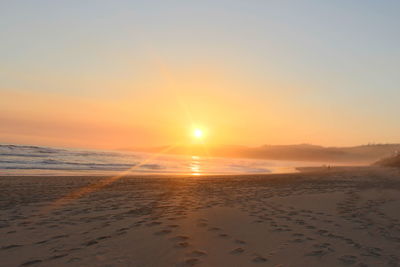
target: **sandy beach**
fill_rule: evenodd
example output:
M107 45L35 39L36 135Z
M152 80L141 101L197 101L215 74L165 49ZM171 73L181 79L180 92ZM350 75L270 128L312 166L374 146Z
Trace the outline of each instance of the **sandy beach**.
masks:
M230 176L126 177L111 180L107 177L0 177L0 266L243 266L399 266L400 232L400 174L399 170L368 167L360 168L303 169L303 172L288 174Z

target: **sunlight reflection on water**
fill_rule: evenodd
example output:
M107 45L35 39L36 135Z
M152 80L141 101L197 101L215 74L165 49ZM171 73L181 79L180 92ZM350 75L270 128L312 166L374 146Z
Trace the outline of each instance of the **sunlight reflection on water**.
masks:
M200 175L201 173L200 167L201 169L200 161L200 157L196 156L192 156L191 158L192 160L190 165L191 175Z

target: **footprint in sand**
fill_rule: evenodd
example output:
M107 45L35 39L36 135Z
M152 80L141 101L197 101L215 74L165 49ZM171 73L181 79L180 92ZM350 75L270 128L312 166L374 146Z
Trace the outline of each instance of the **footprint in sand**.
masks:
M157 235L166 235L171 233L172 231L168 229L165 229L158 231L153 234Z
M302 243L306 241L306 240L298 238L296 239L294 239L289 242L296 243Z
M352 255L344 255L338 258L338 259L341 263L350 265L356 263L357 259L357 257Z
M381 257L381 253L379 253L383 250L379 248L370 247L366 247L365 250L365 252L360 255L365 256L370 256L377 257L377 258Z
M266 258L259 255L255 256L252 260L252 262L257 263L263 263L267 261L267 260Z
M5 250L10 249L18 247L19 247L23 246L21 245L11 244L13 245L3 246L2 249Z
M69 237L69 235L56 235L58 236L54 236L50 239L58 239L66 237Z
M60 258L68 256L70 254L58 254L60 255L55 255L49 258L51 260Z
M204 222L200 222L196 225L200 227L204 227L208 226L208 224Z
M200 250L195 250L191 252L186 255L196 257L202 256L206 256L208 254L204 251Z
M82 245L88 246L91 246L96 244L99 243L95 240L91 240L87 242Z
M29 261L26 262L21 264L21 266L27 266L42 262L42 260L38 259Z
M193 266L199 264L201 261L199 259L195 258L191 258L184 260L184 261L182 265L183 266Z
M169 239L172 241L178 242L173 246L176 248L187 248L190 244L186 241L190 238L186 236L176 236Z
M177 242L179 243L175 244L175 247L178 248L187 248L190 244L187 242Z
M293 233L292 236L299 237L301 237L305 235L301 233L300 233Z
M129 228L121 228L116 231L118 232L123 232L127 230L129 230Z
M229 238L229 235L222 233L218 235L219 237L224 238Z
M81 260L82 259L78 258L74 257L76 258L70 258L72 259L68 260L68 263L71 263L81 261Z
M170 240L175 241L185 241L189 239L189 237L181 235L180 235L178 236L177 236L170 238Z
M234 250L230 251L230 254L234 254L235 255L243 253L245 250L243 248L239 247L240 248L232 249Z
M149 227L158 225L162 224L162 222L156 221L148 223L147 222L146 226L150 226Z
M101 236L96 239L97 240L102 240L107 239L112 237L109 235L106 236Z
M324 256L324 255L328 254L328 252L324 250L316 250L305 254L305 256Z

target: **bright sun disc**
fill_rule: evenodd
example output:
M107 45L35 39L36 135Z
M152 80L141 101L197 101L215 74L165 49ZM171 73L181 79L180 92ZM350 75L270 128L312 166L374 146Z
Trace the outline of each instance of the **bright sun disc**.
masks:
M193 133L194 137L198 139L202 138L203 134L203 131L200 129L195 129Z

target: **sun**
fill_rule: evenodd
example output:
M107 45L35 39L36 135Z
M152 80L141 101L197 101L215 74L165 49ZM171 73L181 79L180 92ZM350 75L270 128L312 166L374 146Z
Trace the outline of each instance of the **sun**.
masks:
M203 131L201 129L197 128L193 130L193 135L196 139L200 139L203 138Z

